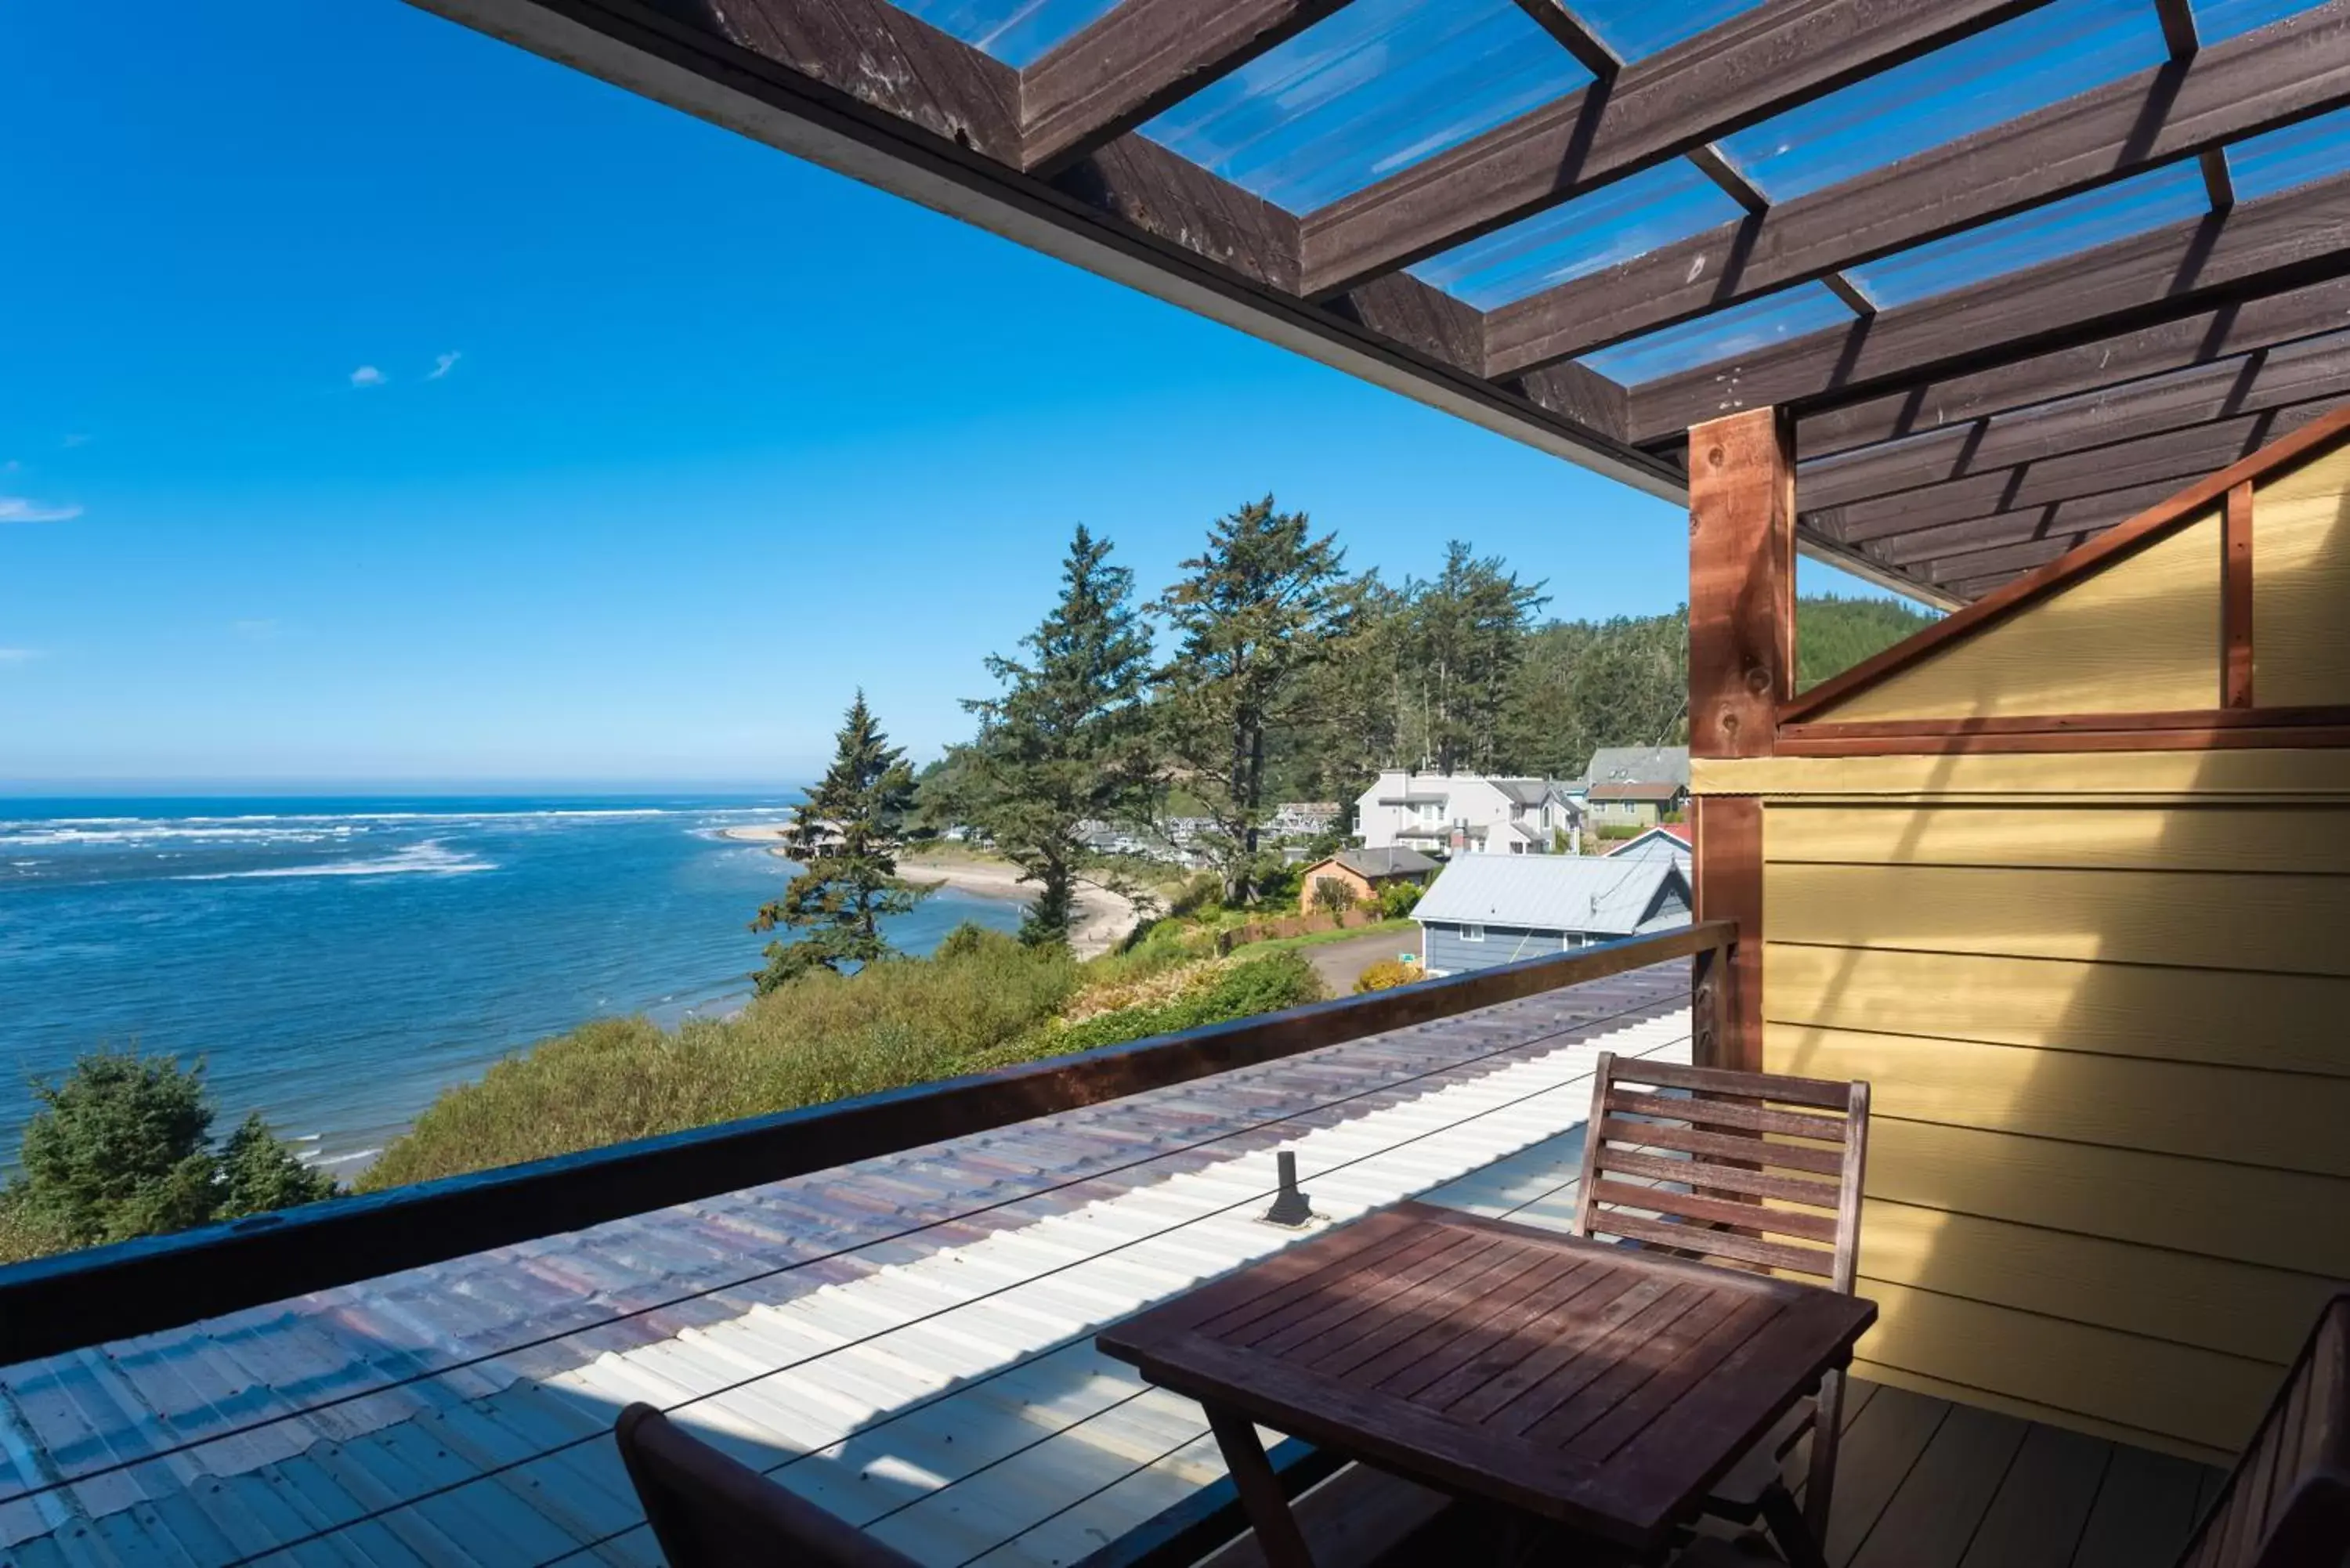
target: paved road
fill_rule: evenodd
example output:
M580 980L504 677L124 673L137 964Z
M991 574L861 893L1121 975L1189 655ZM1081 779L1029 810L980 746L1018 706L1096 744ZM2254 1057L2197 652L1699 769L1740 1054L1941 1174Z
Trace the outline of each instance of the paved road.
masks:
M1369 934L1359 938L1301 948L1332 996L1351 995L1356 978L1367 965L1379 959L1397 957L1400 952L1419 950L1419 934L1417 929Z

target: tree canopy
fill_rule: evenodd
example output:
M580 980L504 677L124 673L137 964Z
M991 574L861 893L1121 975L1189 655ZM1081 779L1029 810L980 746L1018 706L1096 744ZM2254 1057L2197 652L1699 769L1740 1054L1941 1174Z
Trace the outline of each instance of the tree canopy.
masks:
M799 807L784 840L802 867L779 898L761 908L751 925L754 931L792 930L797 940L772 942L764 950L766 966L754 979L762 995L815 968L833 971L874 962L896 951L879 929L882 918L905 913L931 890L907 882L896 875L896 857L914 794L913 780L901 749L890 746L859 689L837 732L836 756L824 777Z

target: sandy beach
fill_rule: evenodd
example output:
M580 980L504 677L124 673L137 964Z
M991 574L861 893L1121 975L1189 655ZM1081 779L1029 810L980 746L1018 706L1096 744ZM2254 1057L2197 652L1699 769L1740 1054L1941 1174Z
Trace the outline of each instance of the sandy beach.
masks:
M1034 887L1021 883L1019 868L1008 863L958 851L947 856L910 855L899 857L899 874L910 881L948 885L973 894L1024 901L1033 896ZM1071 935L1071 949L1079 959L1093 957L1112 948L1134 928L1139 914L1131 898L1107 888L1081 881L1076 896L1076 918ZM785 854L779 844L786 829L781 825L723 827L720 836L741 842L762 842L778 846L772 852Z

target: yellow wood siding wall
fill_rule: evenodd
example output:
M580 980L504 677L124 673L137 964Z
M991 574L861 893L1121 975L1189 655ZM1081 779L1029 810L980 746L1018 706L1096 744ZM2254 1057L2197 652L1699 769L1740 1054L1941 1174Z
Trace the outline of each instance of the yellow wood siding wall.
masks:
M1959 641L1881 684L1857 693L1819 717L1838 722L2031 716L2064 713L2171 711L2215 706L2220 688L2221 541L2220 518L2211 514L2124 558L2110 568L2014 614L1981 636Z
M2350 628L2344 618L2350 606L2350 446L2254 488L2253 616L2256 698L2262 706L2310 706L2350 703Z
M1765 1064L1770 1070L1872 1082L1876 1121L1859 1272L1884 1315L1860 1354L1865 1373L2209 1458L2245 1438L2318 1305L2350 1271L2350 802L2279 805L2181 793L2163 804L2056 805L2081 757L2003 757L2034 802L1773 796L1765 807ZM2293 753L2265 753L2266 764L2290 774Z
M1764 799L1763 1062L1770 1070L1873 1083L1875 1119L1859 1275L1883 1314L1859 1355L1866 1375L2152 1446L2220 1458L2245 1440L2322 1301L2350 1277L2350 748L1934 754L1700 761L1695 792ZM2221 703L2221 528L2207 515L1809 717L1825 722L2173 712ZM2350 705L2350 443L2252 484L2253 699L2262 709Z

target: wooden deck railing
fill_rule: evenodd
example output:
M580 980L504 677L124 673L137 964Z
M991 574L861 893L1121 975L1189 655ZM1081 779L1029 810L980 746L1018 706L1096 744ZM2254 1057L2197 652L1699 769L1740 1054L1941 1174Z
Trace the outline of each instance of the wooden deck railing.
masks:
M1702 991L1735 939L1734 924L1715 921L1399 988L882 1094L873 1095L47 1258L0 1269L0 1365L182 1324L226 1313L1035 1118L1695 955Z

